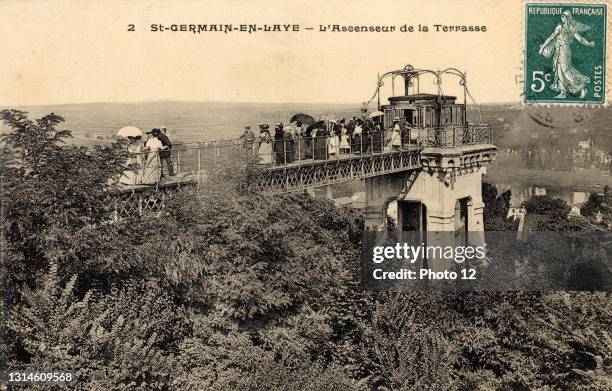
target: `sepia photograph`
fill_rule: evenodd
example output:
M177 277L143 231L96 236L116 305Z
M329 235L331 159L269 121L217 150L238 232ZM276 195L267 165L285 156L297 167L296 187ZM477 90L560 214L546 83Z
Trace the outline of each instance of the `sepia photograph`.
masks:
M2 230L0 390L113 390L520 391L541 390L612 391L612 110L609 106L608 1L486 0L279 1L147 0L0 0L0 50L0 162Z

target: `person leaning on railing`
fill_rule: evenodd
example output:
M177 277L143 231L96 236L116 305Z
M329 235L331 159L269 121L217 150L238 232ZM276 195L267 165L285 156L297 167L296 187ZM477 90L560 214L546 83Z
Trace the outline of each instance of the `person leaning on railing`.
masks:
M163 170L164 162L167 167L168 175L173 176L175 175L174 170L174 165L172 159L172 151L171 153L172 144L170 140L163 130L164 128L156 129L152 129L151 133L159 139L163 146L159 153L160 160L162 165L161 170L161 177L164 178Z

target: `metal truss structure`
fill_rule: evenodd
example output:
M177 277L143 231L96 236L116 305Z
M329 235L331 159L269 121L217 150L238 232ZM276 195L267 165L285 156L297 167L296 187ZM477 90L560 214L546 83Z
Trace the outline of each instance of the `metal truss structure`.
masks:
M267 170L258 186L263 192L280 193L296 191L371 177L420 168L419 154L421 150L416 148L397 151L392 151L364 156L354 155L334 160L302 162L298 164L274 167Z
M175 195L183 188L193 186L197 183L191 179L187 179L179 182L175 182L154 186L139 186L114 190L109 197L109 201L114 205L113 212L112 221L117 222L121 220L145 217L160 217L163 212L166 202Z
M432 159L437 160L436 156L423 156L423 151L430 147L449 149L488 145L492 138L491 125L471 125L466 127L449 127L442 129L425 128L417 130L417 140L402 140L400 148L389 150L383 148L385 137L383 133L379 134L366 146L360 137L359 144L351 143L353 153L330 155L327 150L316 159L304 157L300 150L301 142L294 142L292 150L285 140L280 141L286 158L266 165L258 182L253 184L254 188L266 193L286 193L405 171L418 170L430 165ZM253 155L252 148L244 148L244 140L233 140L229 142L199 143L193 146L178 148L174 151L175 170L179 175L175 179L148 186L144 185L125 186L113 190L110 202L115 203L113 221L122 219L149 216L155 217L161 214L167 199L183 187L196 184L207 171L226 164L230 160L239 159ZM315 145L312 139L307 145ZM286 159L290 155L295 158ZM312 155L317 155L314 149Z

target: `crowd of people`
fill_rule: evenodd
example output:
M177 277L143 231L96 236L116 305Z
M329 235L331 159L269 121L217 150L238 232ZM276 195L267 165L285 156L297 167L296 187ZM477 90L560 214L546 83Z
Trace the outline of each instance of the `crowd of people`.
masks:
M127 136L128 142L127 149L129 153L129 157L126 163L128 168L119 179L120 183L128 185L138 185L143 184L148 185L158 183L165 178L174 176L174 165L171 152L172 144L166 133L166 128L154 128L146 133L147 137L144 141L142 136Z
M241 136L243 149L249 154L257 156L260 164L273 164L282 165L307 159L324 160L345 155L379 153L385 151L399 150L408 145L417 144L415 128L403 119L395 118L391 126L384 130L381 117L361 118L354 117L347 120L343 118L326 121L317 121L308 125L296 121L289 124L277 123L272 133L269 124L260 124L257 137L248 124ZM144 140L142 133L127 136L129 157L125 170L119 179L120 183L127 185L152 185L175 175L174 164L172 160L172 143L166 133L166 128L154 128L145 133Z
M385 130L381 121L381 117L369 118L360 118L354 117L348 120L344 118L315 122L307 126L297 121L289 124L277 123L272 136L269 124L259 124L259 136L255 134L247 124L244 133L240 136L243 141L243 147L248 153L258 156L260 164L286 164L305 159L323 160L343 155L356 154L366 154L394 150L399 150L404 146L417 143L417 132L413 125L403 119L395 118L391 126Z

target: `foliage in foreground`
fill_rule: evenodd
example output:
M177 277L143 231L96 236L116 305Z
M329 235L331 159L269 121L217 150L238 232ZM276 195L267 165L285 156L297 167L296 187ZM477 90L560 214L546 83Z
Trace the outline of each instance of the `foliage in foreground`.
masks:
M22 112L2 112L2 117L15 133L4 140L3 181L4 249L3 272L8 288L5 299L11 310L8 317L7 354L13 369L69 369L78 374L74 389L107 390L203 389L226 390L363 390L487 390L553 389L598 390L610 388L612 375L611 299L604 293L520 293L486 294L447 292L366 293L359 290L357 263L363 221L357 213L305 195L265 196L247 186L259 174L256 167L236 161L213 173L198 191L183 191L168 203L167 214L158 219L125 221L109 225L106 181L121 171L124 157L119 147L90 150L59 144L66 133L55 131L62 118L53 115L32 123Z

